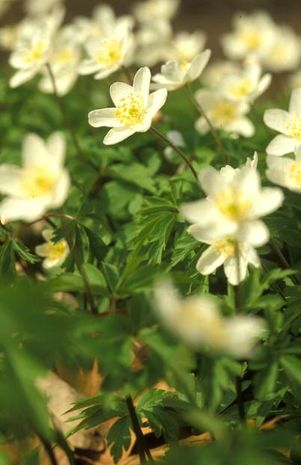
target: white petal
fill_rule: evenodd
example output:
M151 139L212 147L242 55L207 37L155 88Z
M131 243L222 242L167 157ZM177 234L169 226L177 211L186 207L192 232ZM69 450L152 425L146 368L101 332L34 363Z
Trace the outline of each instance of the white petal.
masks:
M240 241L245 241L249 243L255 247L259 247L267 243L269 239L269 231L265 224L261 221L257 220L257 221L248 222L242 225L239 230L237 234L237 239Z
M201 200L193 202L182 205L180 210L184 217L191 223L196 223L202 225L212 221L216 218L216 214L213 204L206 199Z
M286 111L279 109L269 109L271 110L266 110L264 114L264 121L267 126L280 132L285 134L287 131L287 126L291 119L291 114Z
M102 142L106 145L112 145L120 142L126 139L135 133L135 130L132 128L123 127L119 128L114 128L109 131Z
M36 164L43 165L48 165L50 159L47 148L46 144L42 138L36 134L30 133L24 137L22 148L22 155L23 163L24 167L29 167Z
M122 99L127 98L132 92L133 94L133 87L128 84L121 82L114 82L110 87L110 95L113 102L115 106L119 105Z
M250 166L245 166L241 170L237 172L234 180L234 184L240 192L242 192L244 196L248 199L252 199L256 196L260 189L260 177L258 173L255 169Z
M239 117L234 121L227 126L226 130L231 133L238 134L239 134L245 137L251 137L253 136L255 132L255 128L252 122L246 117L242 116L243 117Z
M266 188L262 189L261 193L258 195L256 203L253 207L253 215L258 218L267 215L276 210L282 205L284 198L283 192L280 189L272 187L274 188Z
M176 291L170 283L171 282L163 280L156 283L154 287L154 306L157 313L160 318L165 325L171 329L176 329L178 317L180 310L181 305L181 301Z
M86 59L79 65L78 72L81 75L87 75L96 73L99 70L100 66L98 62L97 64L94 60L90 59Z
M154 117L157 113L163 106L165 103L167 98L167 94L168 94L166 89L159 89L151 94L149 97L148 104L148 112L150 113L151 117Z
M51 158L53 163L54 162L59 167L63 165L65 155L66 147L66 140L64 134L61 132L57 131L50 136L47 141L47 146L49 155Z
M0 193L8 195L17 196L22 195L22 190L20 184L21 173L21 169L18 167L10 165L0 165Z
M133 86L134 90L134 92L140 94L143 98L145 102L147 102L149 94L151 75L150 69L147 67L143 67L138 70L134 78Z
M25 71L21 70L17 72L10 78L9 82L9 86L12 88L15 88L23 84L31 79L37 72L36 70L32 70L28 71L24 70Z
M115 115L116 109L114 108L103 108L105 109L100 109L89 112L88 116L88 120L90 125L96 128L101 127L120 127L121 124Z
M196 56L192 62L190 68L188 72L188 76L190 81L193 81L200 77L209 60L211 55L211 51L209 50L205 50L204 52Z
M296 145L296 141L292 138L288 136L284 135L278 135L271 141L266 150L268 154L268 155L281 156L289 153L294 152Z
M225 262L225 256L219 252L218 251L215 247L211 246L201 255L201 256L198 261L196 267L199 272L204 275L208 275L212 273Z
M0 205L0 218L3 223L16 220L23 220L29 222L33 221L40 218L47 210L49 199L26 199L8 198L3 201Z
M292 93L289 106L289 112L292 113L301 115L301 88L297 88L293 90Z
M237 257L232 257L227 259L224 264L224 269L226 277L230 284L235 285L239 284L241 282L245 279L247 272L248 261L240 254L239 257L239 271L238 268Z
M61 175L57 182L54 190L52 196L50 207L53 208L57 208L63 205L68 195L70 186L70 178L68 173L65 169Z

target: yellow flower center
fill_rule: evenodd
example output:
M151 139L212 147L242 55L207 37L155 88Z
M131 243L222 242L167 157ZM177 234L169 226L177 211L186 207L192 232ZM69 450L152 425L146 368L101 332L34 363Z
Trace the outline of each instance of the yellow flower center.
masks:
M209 115L213 122L214 123L218 126L222 127L231 123L237 116L237 109L236 105L232 102L227 101L225 100L221 100L216 103L211 110L210 109Z
M55 243L51 241L47 243L45 250L45 254L47 254L47 258L51 260L56 260L61 258L66 254L67 250L67 242L64 240L58 241L60 242Z
M296 161L289 167L288 176L289 180L297 187L301 187L301 161Z
M40 62L43 58L46 50L46 46L44 42L40 41L34 45L32 49L27 52L25 56L25 62L29 65L33 65Z
M256 29L250 28L249 28L242 31L241 32L240 37L242 41L248 49L253 50L258 50L262 44L262 38Z
M119 62L121 58L121 44L119 41L115 40L109 40L104 42L101 47L100 51L97 53L96 60L103 65L108 66L113 65Z
M30 167L30 169L25 169L23 173L22 186L23 190L25 194L28 198L37 198L45 196L51 194L55 185L56 181L56 176L51 172L44 168L46 167L34 166L36 167Z
M219 240L215 242L214 242L213 246L216 251L228 257L231 257L235 255L235 253L236 249L234 240L230 238L226 238L228 239Z
M215 200L216 205L219 211L230 220L239 222L245 220L250 209L252 205L251 200L241 193L237 188L233 187L228 187L216 195Z
M128 97L121 99L120 104L116 107L115 114L116 118L118 118L121 123L129 127L134 126L142 122L145 115L145 107L143 98L139 95L131 94Z
M252 90L252 82L248 79L244 79L230 87L229 90L230 95L237 99L240 99L247 96Z
M74 52L70 49L65 49L58 52L54 55L54 61L59 64L61 64L61 65L70 63L74 61L75 56Z
M294 139L301 140L301 115L295 115L287 125L288 135L294 138Z

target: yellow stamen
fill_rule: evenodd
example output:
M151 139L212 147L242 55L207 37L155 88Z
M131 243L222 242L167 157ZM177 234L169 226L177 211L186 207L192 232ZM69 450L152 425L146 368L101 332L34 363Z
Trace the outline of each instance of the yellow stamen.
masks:
M67 250L67 244L65 240L58 241L60 242L55 243L51 241L46 244L45 250L45 254L49 260L56 260L62 258L65 254Z
M252 28L248 28L240 32L240 37L242 41L246 46L248 48L252 50L258 50L262 44L262 38L259 34L257 30Z
M231 257L235 255L236 247L235 243L233 239L228 238L228 239L219 240L215 242L214 242L213 246L216 251L226 256L227 257Z
M244 79L239 82L233 85L229 88L229 93L235 98L239 99L244 97L248 95L252 90L252 82L248 79Z
M231 123L236 118L238 114L236 105L232 102L229 102L225 100L221 100L216 103L209 112L209 116L213 123L215 123L217 126L222 127Z
M45 43L41 41L39 41L34 45L32 49L27 52L25 56L25 62L29 65L33 65L36 63L41 61L45 53L46 49Z
M54 174L43 167L39 167L35 166L24 170L22 184L23 189L26 196L30 198L36 198L51 194L53 190L56 180Z
M118 118L120 122L126 126L130 127L138 124L142 122L145 115L145 107L143 97L138 95L132 94L127 97L128 98L123 98L120 103L116 108L115 113L116 118Z
M294 139L301 140L301 115L295 115L287 125L288 135L294 138Z
M246 219L248 212L252 205L251 200L241 193L237 188L233 187L228 187L219 193L215 196L215 202L217 207L222 214L232 221L242 221Z
M289 167L288 176L289 180L297 187L301 187L301 161L296 161Z
M119 41L115 40L107 40L101 47L100 51L97 53L96 60L100 63L106 66L114 65L115 64L119 62L121 58L121 44Z

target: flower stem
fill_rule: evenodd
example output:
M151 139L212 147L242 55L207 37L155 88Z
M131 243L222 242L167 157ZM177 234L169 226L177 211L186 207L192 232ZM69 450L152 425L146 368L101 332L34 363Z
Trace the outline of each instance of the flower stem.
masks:
M137 442L138 454L140 459L140 463L143 464L148 460L153 461L152 456L150 452L145 443L145 439L142 431L140 425L136 412L134 404L131 396L126 396L126 402L129 413L131 419L133 430L135 434Z
M151 128L152 133L156 135L156 137L160 138L166 145L171 147L182 159L189 168L191 171L196 180L198 181L198 177L197 173L195 169L190 161L182 151L174 144L163 134L153 126Z
M241 290L241 284L240 286L241 278L241 268L240 263L239 244L237 240L235 243L235 254L236 264L237 280L237 284L234 288L235 298L235 305L236 313L238 314L242 311ZM241 423L244 423L246 419L246 415L245 411L243 395L242 390L242 376L237 376L235 380L236 395L238 412Z
M46 66L52 84L53 90L55 96L64 121L65 126L68 130L70 134L74 147L80 159L85 163L92 167L98 170L98 168L92 161L88 159L82 151L76 133L73 128L68 117L62 100L58 93L55 77L51 67L49 63Z
M224 164L227 164L227 158L223 145L219 136L217 132L210 119L202 107L196 99L189 85L187 84L184 88L188 97L192 104L196 109L204 118L217 145L217 147L221 157Z

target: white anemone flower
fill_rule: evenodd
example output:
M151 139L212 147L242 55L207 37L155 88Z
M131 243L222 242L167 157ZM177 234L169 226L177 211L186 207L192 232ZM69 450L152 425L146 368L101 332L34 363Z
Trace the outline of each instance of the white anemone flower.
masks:
M165 64L161 67L161 74L156 74L153 78L154 84L151 86L156 89L161 88L165 88L169 91L172 91L184 86L187 84L192 82L199 78L208 62L211 54L211 50L207 50L202 53L196 56L192 61L193 62L182 63L175 61L170 61Z
M297 151L301 146L301 88L297 88L292 91L289 106L289 111L278 109L272 109L266 110L264 117L264 121L267 126L281 133L281 134L277 136L271 141L266 150L269 155L280 156Z
M23 166L21 167L6 164L0 165L0 192L7 197L0 203L0 214L1 222L4 223L15 220L23 220L29 222L34 221L42 216L48 209L61 207L66 199L68 194L70 182L69 175L63 165L65 152L65 141L64 136L58 132L52 134L45 143L37 134L30 134L25 137L22 150Z
M172 39L172 29L170 24L165 21L159 20L155 22L146 23L142 25L135 35L136 42L135 61L138 64L142 66L153 66L159 63L161 63L170 59L170 50L171 46L170 43Z
M272 182L276 184L298 193L301 193L301 150L298 150L294 159L283 157L267 156L267 164L268 168L266 172L267 178Z
M301 55L301 38L295 34L295 33L290 27L280 27L277 28L273 42L263 58L262 63L265 68L273 72L282 72L291 71L297 68L300 63Z
M271 17L266 13L262 11L258 11L250 14L242 13L236 14L233 21L234 29L232 33L227 34L222 37L222 44L226 55L231 59L244 59L251 56L260 61L266 54L270 47L274 42L276 27Z
M64 262L69 253L69 247L67 241L63 239L56 242L53 241L53 230L47 229L42 232L42 235L46 242L35 247L35 253L44 259L42 263L43 268L48 269L61 266Z
M174 17L178 9L181 0L145 0L145 1L137 3L134 8L134 14L138 21L142 23L147 23L154 22L158 20L169 21Z
M236 101L226 98L222 93L217 90L202 90L202 89L196 92L195 96L201 107L207 115L213 126L228 133L234 137L241 135L245 137L251 137L255 131L253 124L245 115L249 110L249 106L247 102L243 101ZM206 134L210 129L206 120L202 115L196 122L195 125L196 130L201 134Z
M232 75L240 73L240 68L238 64L234 62L223 60L221 60L214 63L209 64L206 68L202 76L202 82L211 88L218 87L228 75Z
M173 37L171 45L171 53L174 60L183 63L191 62L195 57L197 55L201 53L204 49L205 44L206 40L206 34L200 31L196 31L192 33L184 32L180 32Z
M71 40L69 36L69 30L63 29L58 35L54 43L53 50L49 63L50 66L55 79L56 89L59 96L64 96L72 89L78 77L78 68L81 58L81 51L78 45ZM46 68L43 71L43 76L39 84L39 88L42 92L49 93L54 93L53 83Z
M194 350L212 350L216 352L225 353L237 358L248 358L252 356L256 343L262 336L265 331L264 321L258 317L242 315L244 316L225 317L221 314L218 306L215 302L209 295L195 296L190 296L182 299L172 285L169 282L163 281L156 283L154 291L154 308L158 316L166 328L172 332L184 342L189 347Z
M264 74L262 77L262 71L260 65L256 63L247 65L238 73L228 74L220 84L219 89L226 98L236 101L245 101L251 103L266 91L270 84L272 79L270 74Z
M122 141L137 132L145 132L149 130L151 126L153 118L164 104L167 97L167 89L161 89L149 94L151 75L149 68L145 67L139 69L134 77L133 86L120 82L113 83L110 88L110 94L115 106L114 108L108 108L91 111L88 116L89 124L94 127L112 127L105 137L103 143L107 145L115 144Z
M281 206L283 199L283 192L277 188L262 188L259 175L254 166L249 162L240 169L235 169L227 165L219 171L211 167L203 169L199 176L200 184L206 195L205 199L186 204L182 208L182 212L185 218L192 224L187 231L195 237L199 237L202 242L215 241L233 236L246 241L255 246L264 244L268 236L267 228L260 218L271 213Z
M95 74L94 79L103 79L120 69L122 65L124 65L130 50L129 43L130 45L130 39L128 31L119 29L109 37L105 37L97 39L96 38L88 40L84 47L85 47L88 57L82 61L79 67L79 74L84 75Z

